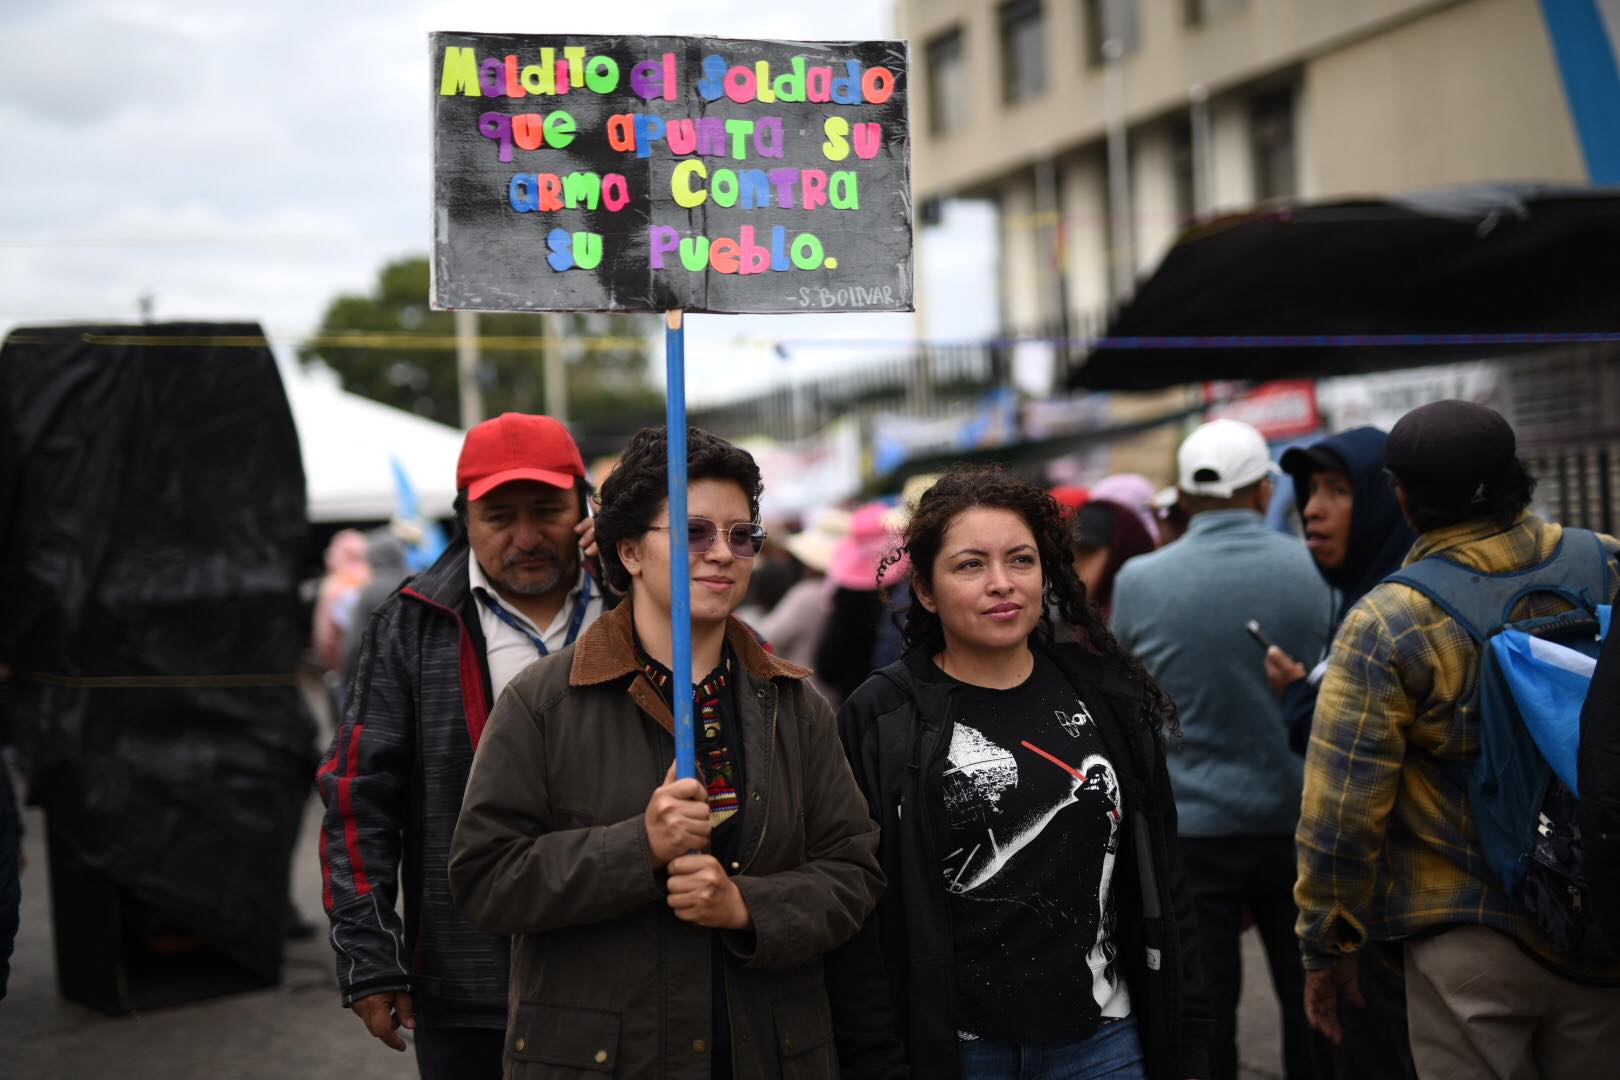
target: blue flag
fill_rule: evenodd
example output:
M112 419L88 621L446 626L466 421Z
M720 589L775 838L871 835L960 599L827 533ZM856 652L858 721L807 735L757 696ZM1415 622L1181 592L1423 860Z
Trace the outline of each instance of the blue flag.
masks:
M411 538L404 537L406 564L411 573L419 573L432 565L447 545L446 538L436 522L422 517L416 491L403 464L396 455L390 455L396 489L395 522L406 527L396 532L405 532Z

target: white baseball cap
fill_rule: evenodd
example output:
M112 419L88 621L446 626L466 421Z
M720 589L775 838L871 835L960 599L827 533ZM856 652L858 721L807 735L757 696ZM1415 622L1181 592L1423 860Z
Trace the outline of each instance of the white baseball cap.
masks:
M1178 451L1178 486L1186 494L1228 499L1237 491L1262 479L1276 470L1264 437L1251 425L1228 418L1221 418L1202 425L1185 438Z

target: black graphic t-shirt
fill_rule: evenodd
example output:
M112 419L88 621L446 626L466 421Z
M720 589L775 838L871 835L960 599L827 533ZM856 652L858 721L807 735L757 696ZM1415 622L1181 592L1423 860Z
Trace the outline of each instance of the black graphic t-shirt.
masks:
M996 691L954 681L934 667L933 676L955 684L952 737L941 785L952 836L941 869L952 910L959 1006L956 1022L962 1037L1021 1043L1063 1042L1086 1038L1107 1020L1130 1015L1129 996L1115 958L1112 875L1122 835L1123 805L1115 770L1086 705L1053 662L1037 651L1034 669L1023 685Z

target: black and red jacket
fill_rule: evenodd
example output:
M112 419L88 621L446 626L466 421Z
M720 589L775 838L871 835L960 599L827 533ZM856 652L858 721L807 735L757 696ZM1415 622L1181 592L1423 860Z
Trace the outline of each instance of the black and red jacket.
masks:
M470 548L463 539L451 545L431 568L408 580L373 613L365 632L360 660L344 714L316 775L325 810L320 843L324 892L343 1003L381 991L410 990L420 1023L435 1026L506 1028L509 939L475 931L452 903L447 872L448 855L474 751L493 703L484 643L467 576ZM394 908L403 879L404 922Z

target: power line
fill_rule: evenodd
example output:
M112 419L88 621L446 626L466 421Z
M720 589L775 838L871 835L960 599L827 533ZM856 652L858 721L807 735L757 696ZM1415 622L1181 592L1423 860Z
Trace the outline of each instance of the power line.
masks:
M984 338L935 340L906 337L789 339L733 338L719 344L746 347L778 347L788 350L821 351L888 349L907 352L923 349L1011 348L1022 345L1045 345L1068 350L1219 350L1297 348L1386 348L1559 346L1620 343L1620 332L1552 332L1542 332L1163 335L1133 336L1000 336ZM307 335L170 335L150 333L81 333L78 339L87 344L133 347L188 347L255 348L277 345L306 348L453 351L457 340L454 335L382 331L352 331ZM601 335L552 339L539 335L480 335L477 340L482 349L543 351L564 346L598 352L649 348L650 338ZM6 340L18 344L62 344L63 335L33 330L13 332Z
M131 347L194 348L260 348L275 345L322 349L352 349L454 351L458 339L452 334L420 334L385 331L351 331L288 336L259 334L225 335L179 335L155 333L81 333L78 339L85 344ZM538 335L482 335L477 339L480 347L491 350L540 351L563 346L564 341L553 341ZM584 336L566 340L567 344L593 351L615 351L647 348L651 339L619 336ZM62 344L63 335L31 330L13 332L6 340L11 343L36 345Z

